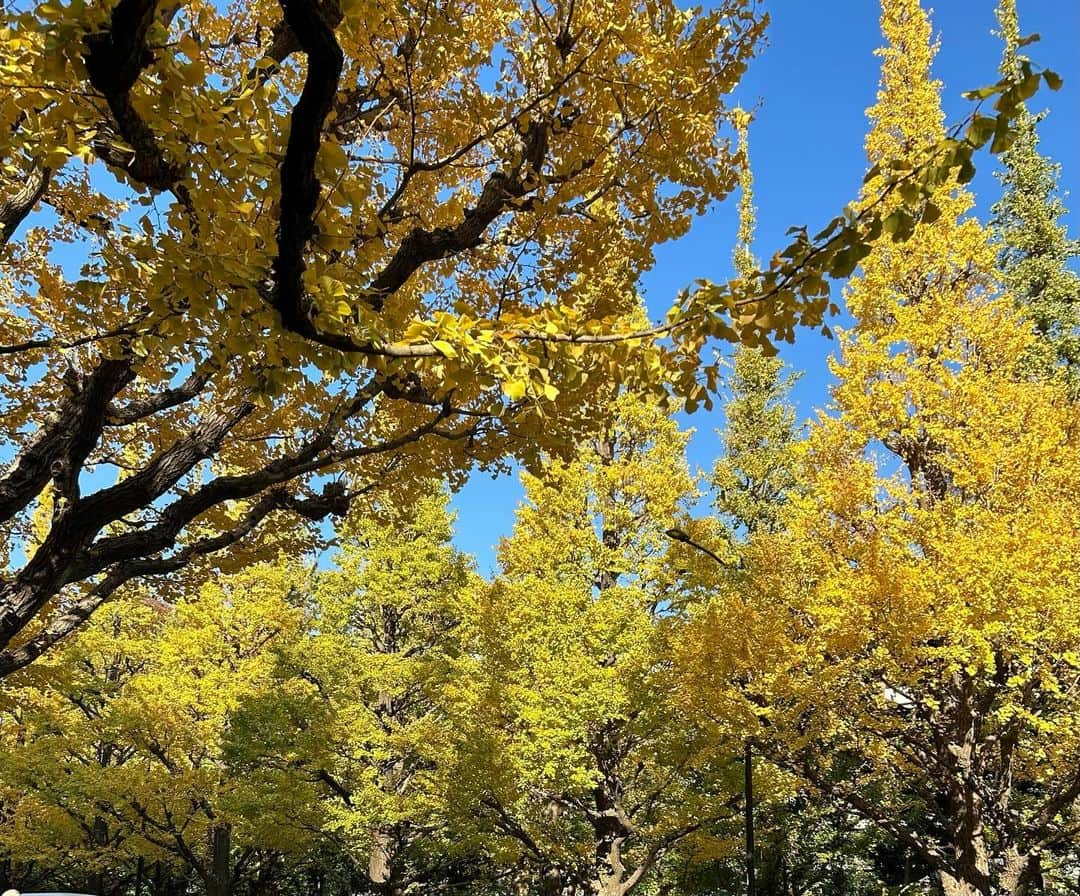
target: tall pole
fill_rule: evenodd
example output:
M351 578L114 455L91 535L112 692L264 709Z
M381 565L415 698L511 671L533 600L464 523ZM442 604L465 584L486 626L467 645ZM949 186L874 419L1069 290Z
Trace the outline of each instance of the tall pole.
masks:
M749 740L745 743L744 756L744 819L745 841L746 887L747 896L756 896L755 847L754 837L753 762L752 746Z

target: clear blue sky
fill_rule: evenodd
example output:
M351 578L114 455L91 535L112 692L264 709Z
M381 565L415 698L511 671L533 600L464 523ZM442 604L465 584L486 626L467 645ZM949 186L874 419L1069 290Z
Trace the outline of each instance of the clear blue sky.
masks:
M756 253L765 258L787 243L784 231L794 224L823 225L856 195L866 166L862 143L866 129L865 111L875 98L879 59L872 53L880 43L878 0L768 0L764 4L772 16L768 46L750 68L737 96L744 106L759 108L750 136L759 220ZM1043 39L1029 49L1034 61L1063 75L1066 84L1060 92L1041 91L1032 106L1051 110L1039 129L1043 151L1063 165L1061 187L1080 198L1080 3L1075 0L1018 0L1023 33L1039 32ZM964 91L996 81L1001 48L993 32L995 0L938 0L933 5L933 23L941 43L934 74L945 83L943 100L949 122L963 119L971 105L960 96ZM697 278L726 279L736 220L735 202L730 199L696 222L687 237L660 248L656 266L644 280L645 294L654 315L663 314L677 291ZM510 530L521 491L516 475L492 478L478 473L453 501L458 514L456 542L476 556L482 573L493 569L495 544ZM803 419L827 403L829 378L825 360L836 346L816 333L801 332L794 346L785 346L782 353L789 364L804 373L795 396ZM696 430L690 453L691 463L708 469L715 455L719 415L701 412L684 421ZM984 218L998 193L992 159L981 156L974 186ZM1080 235L1080 214L1073 213L1068 221L1072 235Z

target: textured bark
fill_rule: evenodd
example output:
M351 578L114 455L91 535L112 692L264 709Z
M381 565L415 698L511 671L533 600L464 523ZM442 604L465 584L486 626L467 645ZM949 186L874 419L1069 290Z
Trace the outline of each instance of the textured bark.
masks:
M973 883L955 877L949 873L943 871L939 873L939 879L943 892L944 896L988 896L988 891L980 889Z
M53 459L52 470L54 482L60 483L57 506L50 531L33 557L20 572L0 588L0 648L6 648L12 639L61 588L104 569L105 565L88 564L87 553L94 538L110 523L149 505L168 491L200 461L215 454L227 434L252 409L244 405L234 411L212 414L191 432L155 458L139 473L85 498L79 498L77 491L78 474L101 429L105 414L106 398L87 419L91 421L80 438L75 439L63 458ZM0 670L6 664L0 653Z
M1041 891L1043 882L1040 857L1037 852L1023 853L1013 846L1006 851L1004 866L1001 875L1000 888L1008 896L1028 896L1032 893Z
M628 891L627 870L624 861L624 848L632 833L618 805L616 797L601 783L594 792L595 814L592 820L595 838L595 860L596 872L595 891L598 896L623 896Z
M307 71L303 89L291 116L288 144L280 169L281 191L277 257L273 266L274 284L270 299L287 329L310 338L316 335L311 300L304 289L302 280L305 266L304 253L315 232L314 216L320 193L320 184L315 173L315 166L326 118L331 110L344 62L343 52L317 3L312 0L280 0L285 22L307 58Z
M86 49L84 59L90 83L105 97L120 136L134 149L134 154L118 154L109 149L108 141L103 141L103 158L116 166L121 167L138 182L158 191L172 190L183 201L187 201L186 192L178 187L184 175L183 166L166 158L152 131L133 106L130 93L140 74L153 60L146 43L147 31L154 20L157 4L154 0L121 0L113 10L107 29L89 34L84 39Z
M22 222L30 213L45 193L51 180L52 172L49 168L37 168L28 172L25 180L9 195L0 198L0 251L6 245Z
M979 728L981 723L972 681L966 675L956 673L945 704L952 723L939 760L947 772L947 795L950 807L952 849L955 857L951 876L955 875L953 886L971 887L972 892L989 895L991 888L990 854L986 838L983 797L974 783L981 775L979 748Z
M391 832L381 830L374 832L372 847L369 855L368 876L374 891L382 896L401 896L404 892L404 885L395 863L395 838Z
M87 376L68 376L70 389L67 397L9 465L0 481L0 521L6 521L25 508L38 496L51 478L58 474L71 478L94 447L100 437L105 410L114 397L131 378L131 366L124 360L104 360ZM0 639L8 635L0 616Z
M278 231L278 252L273 267L273 284L266 298L280 315L283 327L312 341L342 351L371 351L371 346L359 344L348 335L325 332L315 324L316 307L303 288L304 252L317 231L314 216L321 192L315 166L327 117L332 109L342 72L343 54L332 29L341 14L330 15L314 0L280 0L285 22L300 50L308 57L304 88L291 116L288 146L280 168L281 196ZM529 125L522 141L522 156L511 171L494 171L486 181L477 200L457 225L430 230L417 226L406 235L387 264L362 293L372 308L380 311L386 299L404 286L418 269L428 263L462 253L479 245L488 226L534 188L548 150L550 123L537 120Z

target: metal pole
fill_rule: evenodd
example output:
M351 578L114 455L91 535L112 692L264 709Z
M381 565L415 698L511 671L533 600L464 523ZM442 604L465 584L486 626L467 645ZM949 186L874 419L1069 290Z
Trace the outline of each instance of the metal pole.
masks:
M748 740L745 745L744 758L744 812L746 879L746 888L747 896L756 896L755 852L754 833L753 777L752 746Z

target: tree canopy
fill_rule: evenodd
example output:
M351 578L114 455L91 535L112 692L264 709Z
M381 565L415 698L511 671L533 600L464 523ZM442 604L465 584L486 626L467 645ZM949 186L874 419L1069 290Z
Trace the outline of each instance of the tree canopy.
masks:
M683 11L674 3L588 2L379 5L302 0L228 7L122 0L6 6L0 17L5 95L0 100L0 241L5 472L0 497L8 571L0 588L0 672L7 673L37 658L131 581L199 577L242 541L256 554L265 519L275 517L275 538L310 538L310 523L344 511L355 496L393 483L405 497L419 470L459 482L469 469L515 457L532 465L601 423L608 383L694 406L710 402L718 371L699 357L708 339L791 339L797 323L820 326L830 306L826 276L847 276L881 228L902 238L910 231L919 200L951 169L970 173L973 150L991 141L1004 149L1017 107L1045 78L1027 62L979 97L997 97L996 111L879 182L882 196L900 193L915 212L868 203L836 219L812 241L804 229L764 272L733 285L704 283L676 299L665 322L647 322L635 288L658 243L684 234L693 217L734 189L735 153L722 132L733 116L725 101L760 44L767 17L750 0L725 0L706 12ZM32 543L30 519L45 531Z

